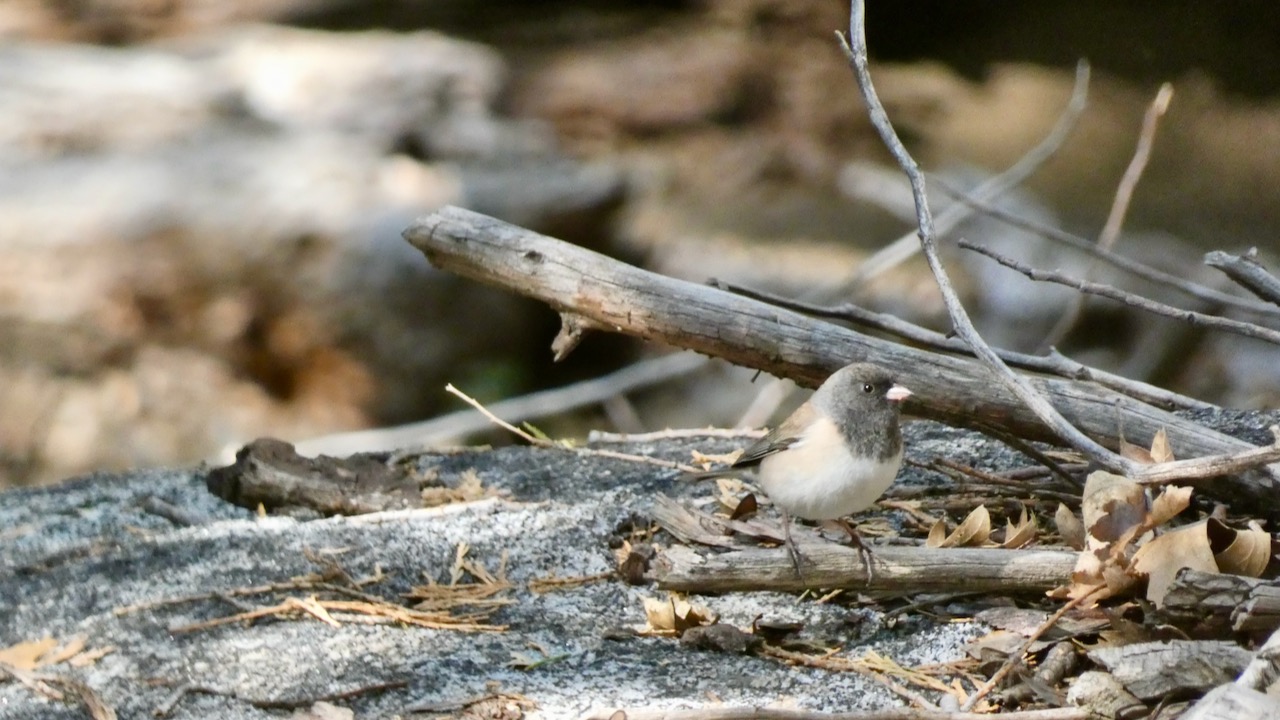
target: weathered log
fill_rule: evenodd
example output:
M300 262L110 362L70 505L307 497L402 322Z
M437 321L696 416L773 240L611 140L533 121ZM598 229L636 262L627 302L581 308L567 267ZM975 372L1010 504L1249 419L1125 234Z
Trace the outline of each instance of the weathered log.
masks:
M797 544L803 557L802 576L798 576L786 548L751 548L726 552L701 551L685 546L676 546L663 553L657 562L656 582L660 588L685 592L710 593L759 590L798 591L808 588L842 588L895 595L958 592L1039 593L1067 583L1079 553L1066 550L1008 550L996 548L936 548L889 546L874 548L870 560L873 574L869 579L859 550L829 541Z
M804 560L799 576L785 547L766 548L747 545L722 530L733 529L771 537L770 531L756 532L755 524L719 520L689 509L665 496L660 496L650 514L665 529L686 542L717 547L726 552L677 545L664 552L654 564L658 587L672 590L705 593L757 590L796 591L808 588L843 588L898 595L946 592L1042 592L1067 583L1079 553L1062 549L1011 550L980 548L875 547L870 558L871 577L858 549L816 538L802 528L793 528L793 537Z
M556 343L558 357L570 351L586 330L609 330L721 357L814 387L836 369L852 361L871 361L895 368L901 381L914 391L905 408L908 413L961 427L993 427L1026 438L1057 440L1042 422L976 360L903 346L712 288L659 275L489 217L455 207L447 207L417 220L403 235L437 267L539 299L568 319ZM1239 452L1253 446L1092 383L1032 376L1032 382L1069 421L1103 445L1117 449L1121 429L1129 442L1146 443L1163 427L1180 457ZM1213 482L1212 493L1225 500L1256 501L1257 511L1280 515L1280 507L1269 501L1280 489L1276 466Z

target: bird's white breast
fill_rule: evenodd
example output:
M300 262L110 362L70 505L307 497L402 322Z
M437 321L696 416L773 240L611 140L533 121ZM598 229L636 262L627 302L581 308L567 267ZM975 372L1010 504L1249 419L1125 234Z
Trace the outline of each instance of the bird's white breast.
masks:
M901 465L902 452L882 461L870 458L856 458L849 452L847 443L833 421L824 418L813 424L798 441L786 449L764 459L759 466L759 484L779 508L794 516L811 520L835 519L865 509L873 504L893 482Z

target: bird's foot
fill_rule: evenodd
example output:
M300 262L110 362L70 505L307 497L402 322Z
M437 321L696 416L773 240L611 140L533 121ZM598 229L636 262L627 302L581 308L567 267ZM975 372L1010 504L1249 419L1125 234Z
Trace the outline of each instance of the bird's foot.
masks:
M873 561L872 557L873 553L871 547L865 543L853 525L844 520L837 520L836 522L848 535L851 545L857 549L865 571L868 585L872 582L874 576Z
M792 538L791 529L791 519L788 514L782 513L782 526L785 543L797 577L802 583L807 585L802 568L803 558L798 547Z

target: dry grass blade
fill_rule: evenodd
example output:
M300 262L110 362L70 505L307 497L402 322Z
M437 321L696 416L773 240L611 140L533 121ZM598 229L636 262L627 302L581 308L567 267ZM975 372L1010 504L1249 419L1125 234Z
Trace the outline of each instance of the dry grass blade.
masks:
M495 424L518 436L530 444L539 447L559 449L585 456L604 457L652 465L689 473L698 473L697 469L688 465L646 456L600 449L572 447L563 442L552 441L546 438L535 436L500 419L476 400L449 383L445 389L470 405Z

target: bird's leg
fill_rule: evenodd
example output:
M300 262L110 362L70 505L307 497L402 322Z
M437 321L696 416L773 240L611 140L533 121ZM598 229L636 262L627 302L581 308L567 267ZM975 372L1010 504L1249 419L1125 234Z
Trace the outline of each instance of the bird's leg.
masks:
M836 522L848 535L853 546L857 549L865 571L868 585L871 583L874 575L872 560L872 550L863 540L853 525L844 519L839 519Z
M784 511L780 510L781 520L783 530L784 540L795 570L797 577L804 583L804 576L801 567L802 561L802 557L797 546L792 538L791 529L791 517Z

